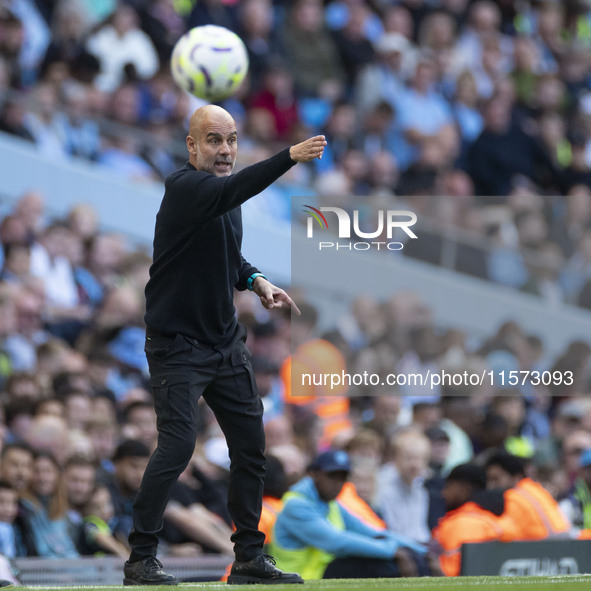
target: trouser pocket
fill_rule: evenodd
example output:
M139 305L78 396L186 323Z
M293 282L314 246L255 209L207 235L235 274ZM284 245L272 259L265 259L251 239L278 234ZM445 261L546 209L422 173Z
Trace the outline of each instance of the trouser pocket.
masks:
M190 393L189 376L188 372L181 373L169 373L156 375L152 376L150 381L154 402L155 411L157 416L158 424L180 418L189 420L192 415L192 406Z

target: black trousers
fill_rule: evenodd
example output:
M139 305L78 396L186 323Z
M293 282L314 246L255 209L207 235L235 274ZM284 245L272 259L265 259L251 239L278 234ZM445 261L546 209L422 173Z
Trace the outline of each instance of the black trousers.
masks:
M258 530L261 509L265 468L265 442L262 419L263 407L256 386L245 339L246 330L240 325L230 343L221 347L206 346L184 335L166 336L147 332L145 349L149 365L159 434L157 447L148 464L132 510L133 526L129 536L132 561L156 555L158 540L157 534L162 528L164 511L174 484L191 459L196 441L197 403L201 395L212 410L226 438L231 462L228 499L228 508L236 529L231 538L234 543L236 560L248 561L261 553L265 535Z

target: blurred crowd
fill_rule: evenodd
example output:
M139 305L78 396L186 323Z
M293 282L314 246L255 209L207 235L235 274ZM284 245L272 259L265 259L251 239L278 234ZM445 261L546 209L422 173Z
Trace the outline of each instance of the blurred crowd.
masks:
M256 161L280 147L317 132L328 135L327 153L314 167L298 167L261 197L266 213L289 221L289 195L318 193L344 209L357 208L360 195L380 209L401 203L425 221L420 242L406 244L404 254L438 264L443 237L426 223L435 219L458 239L454 269L556 301L591 306L591 22L585 2L457 0L358 1L231 1L0 0L0 130L34 143L49 158L83 157L133 179L160 180L182 161L187 117L198 103L173 84L167 63L175 41L190 27L213 22L236 30L249 47L250 76L238 95L224 103L240 125L239 166ZM510 321L483 339L434 325L428 305L415 293L396 293L387 302L361 297L329 333L317 335L315 308L298 298L303 315L296 328L283 314L269 315L250 292L236 294L237 315L248 328L253 367L266 410L267 452L279 460L275 496L300 478L319 449L347 449L352 461L351 479L361 497L390 521L386 478L394 470L417 494L416 503L425 503L423 480L444 477L454 466L474 459L483 465L499 447L528 460L528 473L543 483L556 499L572 497L591 462L590 355L589 343L574 341L557 358L548 355L544 341ZM151 256L127 243L124 236L104 231L89 205L75 205L64 219L48 220L44 195L30 191L0 222L0 374L2 422L0 469L0 553L9 556L71 556L109 552L124 557L131 504L157 436L144 352L143 297ZM164 552L188 557L204 552L231 553L229 516L223 502L229 462L225 442L205 405L194 459L181 478L165 515ZM361 386L335 393L316 388L299 397L291 394L290 368L390 372L529 370L573 373L573 383L501 388L442 387L435 391L400 388L383 393ZM591 505L575 504L569 515L579 528L590 528ZM442 512L440 488L430 500L433 511L418 540ZM291 334L298 348L290 353Z
M452 467L471 461L484 465L493 453L504 450L527 461L527 474L540 480L556 499L566 499L578 486L591 451L591 345L574 340L558 355L550 355L545 342L513 321L484 337L435 324L428 304L413 291L394 293L386 302L360 296L334 326L320 335L317 309L301 294L293 293L303 314L293 321L287 311L265 311L253 293L236 291L235 304L240 321L247 327L254 373L264 405L268 456L275 458L268 482L268 494L277 499L306 473L307 466L320 450L348 450L351 461L350 479L358 495L394 528L397 518L388 488L392 473L399 473L421 507L421 540L445 510L441 486ZM144 290L151 257L129 244L122 235L104 232L91 206L75 205L62 220L47 220L44 195L31 191L23 195L0 225L3 260L0 280L0 555L63 557L110 554L126 557L126 538L131 522L131 505L149 457L158 439L144 351ZM179 481L165 515L162 553L184 557L214 552L231 555L231 523L224 503L229 465L226 443L209 409L202 403L198 442L192 462ZM435 387L344 385L336 389L310 384L303 390L291 383L295 372L423 375L445 370L448 374L537 371L553 377L549 380L520 380L514 387L497 381L479 386L444 384ZM583 509L575 504L581 530L591 527L582 521ZM424 481L436 484L425 490Z
M290 222L289 196L323 194L349 210L357 206L361 196L384 208L398 195L423 214L453 228L464 247L452 264L456 269L553 300L591 307L589 236L591 204L591 28L588 4L582 0L509 2L504 0L347 0L329 1L215 0L87 1L1 0L0 5L0 130L31 141L49 158L85 158L134 179L161 180L186 158L184 146L188 115L203 102L182 92L172 81L169 64L171 51L177 39L191 27L211 23L232 28L246 41L251 70L239 93L223 103L240 125L239 167L251 163L316 132L325 133L329 142L324 159L308 169L296 169L251 206L251 215L264 214ZM407 254L438 263L438 237L428 248ZM427 206L419 200L426 196L448 196Z

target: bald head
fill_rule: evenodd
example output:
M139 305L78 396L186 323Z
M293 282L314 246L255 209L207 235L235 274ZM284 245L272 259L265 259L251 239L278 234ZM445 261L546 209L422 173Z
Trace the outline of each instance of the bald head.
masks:
M190 118L189 135L196 137L203 125L208 125L218 123L224 123L236 125L230 113L221 107L211 104L200 107L196 110Z
M237 132L234 118L224 109L215 105L206 105L196 110L190 119L189 134L186 140L191 163L196 169L208 172L217 176L228 176L232 171L235 162L237 149Z

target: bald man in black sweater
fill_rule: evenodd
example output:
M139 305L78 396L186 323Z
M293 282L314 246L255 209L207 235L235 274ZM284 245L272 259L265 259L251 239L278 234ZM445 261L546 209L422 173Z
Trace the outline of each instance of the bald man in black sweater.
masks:
M190 460L195 446L197 402L201 395L212 410L227 440L231 462L228 507L236 529L232 537L236 559L228 579L229 584L271 583L302 583L298 574L281 572L262 551L264 536L258 529L265 467L262 408L245 343L246 329L236 321L232 290L250 289L258 295L264 308L291 307L298 313L297 307L286 292L268 281L260 271L245 260L241 253L242 229L240 205L263 190L298 162L307 162L321 157L326 143L324 136L316 136L293 146L264 161L232 174L237 151L237 132L235 122L228 112L216 105L206 105L193 113L186 142L190 161L166 179L164 196L156 221L153 262L146 290L146 348L159 432L158 446L150 460L133 507L133 527L129 537L131 555L124 568L124 585L176 585L177 579L164 572L156 557L159 531L171 488Z

